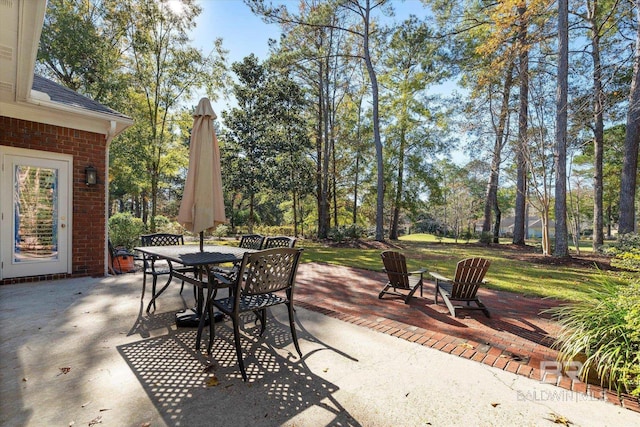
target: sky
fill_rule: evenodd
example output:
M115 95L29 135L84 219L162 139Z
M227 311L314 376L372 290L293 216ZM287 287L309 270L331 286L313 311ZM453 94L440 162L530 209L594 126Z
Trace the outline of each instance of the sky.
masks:
M230 51L230 62L242 60L246 56L252 53L264 60L268 52L268 38L278 39L280 34L279 27L275 24L267 24L252 13L247 5L241 0L199 0L203 10L197 21L197 25L192 35L195 44L206 52L210 51L213 40L219 37L223 38L223 46ZM391 0L395 11L394 21L400 21L406 19L411 14L424 15L424 8L420 0ZM287 0L294 8L297 4L296 0Z
M200 0L199 3L203 9L196 22L196 27L191 34L194 45L207 54L212 50L213 43L216 38L223 38L223 48L229 51L229 65L253 53L263 61L268 55L268 39L279 39L280 33L279 25L273 24L267 24L251 12L250 8L241 0ZM412 13L422 18L425 10L420 0L392 0L392 4L395 10L395 15L392 19L397 22L404 20ZM220 116L221 111L229 108L230 101L220 100L211 102L215 112ZM288 0L294 8L297 4L297 0ZM193 104L197 103L197 98Z
M241 0L200 0L199 3L203 9L196 22L196 27L191 34L194 45L207 54L211 51L215 38L223 38L223 48L229 51L229 65L253 53L262 61L268 56L268 39L279 39L280 32L279 25L263 23L262 19L253 14L248 6ZM412 14L420 18L424 17L426 10L420 0L391 0L396 16L389 18L391 22L400 22L406 19ZM234 101L222 99L212 102L212 106L220 121L222 111L228 110L234 106ZM431 92L447 95L456 88L455 83L447 83L431 88ZM454 161L462 164L468 160L468 155L456 150L453 154ZM290 2L294 8L297 4L297 0L283 0ZM195 97L193 101L195 106L200 98L203 94Z

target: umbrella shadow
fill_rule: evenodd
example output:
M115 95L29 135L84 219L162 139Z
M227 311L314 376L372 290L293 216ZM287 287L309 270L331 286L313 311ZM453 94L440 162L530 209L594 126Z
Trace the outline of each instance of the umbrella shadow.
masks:
M152 330L160 329L165 327L169 328L172 323L175 323L175 315L176 311L161 313L151 312L145 315L145 304L143 299L140 299L140 303L138 313L136 319L126 336L130 336L138 334L143 338L149 338ZM182 302L183 309L190 308L185 298L180 295Z
M164 325L169 329L169 334L118 346L118 351L134 373L150 399L168 425L280 425L307 410L318 414L319 425L361 426L334 396L340 388L310 371L304 360L289 352L283 352L282 348L291 343L290 328L271 316L263 338L258 336L260 326L244 329L241 340L248 380L244 383L237 362L232 329L227 321L216 324L216 335L211 357L195 351L196 329L170 329L170 322ZM301 338L313 340L307 332L302 332ZM244 322L248 325L253 321L247 317Z

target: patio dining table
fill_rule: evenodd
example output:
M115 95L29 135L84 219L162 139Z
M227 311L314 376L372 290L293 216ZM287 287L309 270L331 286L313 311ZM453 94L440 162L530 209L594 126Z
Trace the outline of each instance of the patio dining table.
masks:
M196 307L192 313L182 313L182 317L190 317L190 323L198 324L198 335L201 333L206 320L203 312L204 300L204 288L208 288L209 298L214 289L213 276L211 269L218 264L238 262L242 260L245 253L255 252L255 250L233 246L219 245L205 245L201 252L198 245L176 245L174 246L150 246L136 247L135 250L139 251L158 258L167 261L170 271L168 280L158 292L153 296L147 307L147 312L149 312L154 302L167 288L173 279L183 280L196 286L197 290ZM183 267L195 267L195 275L192 277L176 270L174 264Z

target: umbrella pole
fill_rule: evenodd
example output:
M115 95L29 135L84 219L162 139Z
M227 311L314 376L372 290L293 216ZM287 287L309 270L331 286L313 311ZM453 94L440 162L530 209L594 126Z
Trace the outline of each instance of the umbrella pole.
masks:
M200 238L200 244L199 242L200 252L203 252L203 247L204 233L202 230L199 234Z

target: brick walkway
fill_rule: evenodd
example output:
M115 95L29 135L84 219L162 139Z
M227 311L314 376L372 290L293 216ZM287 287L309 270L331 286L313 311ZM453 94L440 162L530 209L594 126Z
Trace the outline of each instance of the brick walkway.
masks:
M371 271L318 263L303 263L298 270L295 304L314 311L390 335L534 379L552 383L565 389L589 394L596 398L601 398L640 413L640 404L637 398L625 395L618 397L616 393L598 386L575 381L566 376L557 376L540 370L542 361L555 362L557 352L551 348L552 338L558 329L557 324L541 311L559 305L557 301L486 289L479 290L479 297L491 312L491 318L487 318L481 311L462 311L453 319L444 305L434 305L435 284L427 280L424 285L424 294L421 299L418 290L408 306L402 299L386 296L383 300L378 299L379 292L386 281L386 275Z

